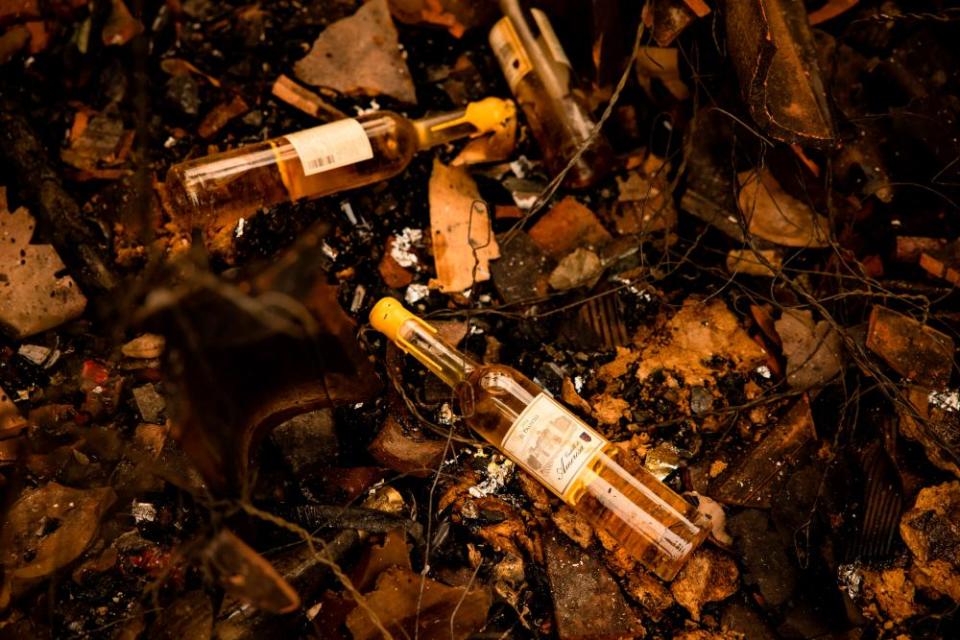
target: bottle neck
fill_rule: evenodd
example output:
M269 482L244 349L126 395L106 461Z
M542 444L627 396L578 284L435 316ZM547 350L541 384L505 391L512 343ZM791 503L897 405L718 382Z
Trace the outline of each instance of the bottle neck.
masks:
M404 323L397 332L396 343L405 351L414 357L450 386L454 387L466 379L469 374L479 366L477 362L439 337L438 331L418 318L411 318Z
M467 112L465 108L455 111L415 120L412 123L416 132L418 149L423 150L468 137L476 135L481 132L466 119Z

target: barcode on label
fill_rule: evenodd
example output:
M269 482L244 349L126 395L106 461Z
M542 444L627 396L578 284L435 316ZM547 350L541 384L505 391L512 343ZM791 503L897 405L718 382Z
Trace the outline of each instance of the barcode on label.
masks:
M327 165L333 164L335 161L335 156L331 154L332 155L327 155L321 158L316 158L305 164L309 169L319 169Z
M373 158L372 145L362 125L356 119L346 119L285 136L296 151L301 163L304 174L308 176Z

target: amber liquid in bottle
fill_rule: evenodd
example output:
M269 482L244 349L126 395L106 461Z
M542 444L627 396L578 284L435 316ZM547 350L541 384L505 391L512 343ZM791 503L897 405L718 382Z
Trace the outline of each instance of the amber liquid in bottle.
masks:
M517 0L500 0L504 15L491 30L489 40L510 88L522 109L543 154L545 165L552 176L558 174L574 156L578 148L585 144L596 124L589 111L584 94L577 88L570 64L545 14L538 9L524 13ZM613 152L604 136L599 132L573 165L564 182L569 188L584 188L593 185L609 171L612 165Z
M168 199L176 222L187 229L201 225L209 236L204 239L208 244L222 234L232 233L238 222L266 208L290 201L316 198L378 182L400 173L418 151L456 139L484 134L514 116L513 102L488 97L461 110L413 121L395 113L383 111L363 115L175 165L168 172L165 184Z
M710 519L645 470L629 473L617 462L619 450L515 369L501 365L480 365L438 338L434 329L405 310L393 299L384 299L371 311L371 323L453 387L465 422L488 442L508 456L588 520L617 539L627 551L663 580L672 580L691 554L710 534Z

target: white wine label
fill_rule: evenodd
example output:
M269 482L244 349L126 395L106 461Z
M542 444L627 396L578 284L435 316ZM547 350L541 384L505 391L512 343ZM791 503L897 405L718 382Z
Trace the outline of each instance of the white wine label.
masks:
M517 85L524 76L532 70L532 64L512 23L508 17L503 17L492 28L489 35L489 40L491 47L499 62L511 91L515 92Z
M284 136L295 149L302 165L304 174L308 176L373 158L373 150L368 137L361 124L355 119L345 119Z
M606 439L593 430L548 395L541 393L520 414L503 439L501 446L515 461L562 497L571 484L596 453L607 443Z
M572 66L546 14L541 10L534 8L530 10L541 34L541 39L550 56L556 62L562 65L572 68Z

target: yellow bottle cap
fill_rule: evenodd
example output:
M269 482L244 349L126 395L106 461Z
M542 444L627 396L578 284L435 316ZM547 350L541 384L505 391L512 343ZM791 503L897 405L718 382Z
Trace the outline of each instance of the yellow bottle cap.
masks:
M383 297L375 304L369 315L369 320L374 329L382 333L391 340L400 344L399 331L403 324L411 319L418 320L420 319L402 305L399 301L392 297Z
M516 106L512 100L493 97L489 97L482 100L469 103L465 111L464 119L469 122L477 129L479 134L488 133L503 127L516 115Z

